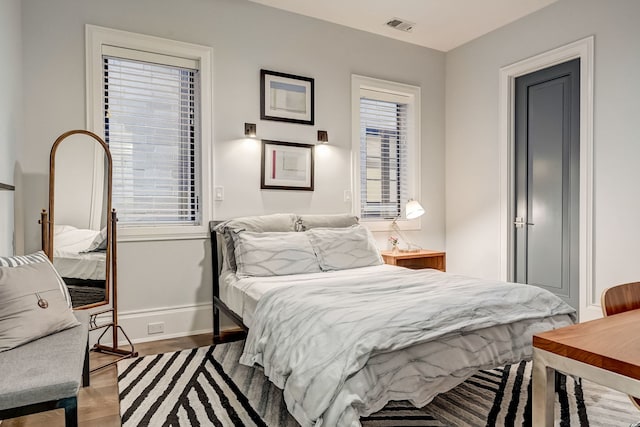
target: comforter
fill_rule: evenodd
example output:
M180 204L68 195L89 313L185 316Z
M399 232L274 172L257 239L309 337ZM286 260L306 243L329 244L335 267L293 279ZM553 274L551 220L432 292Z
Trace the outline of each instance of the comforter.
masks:
M288 410L302 426L323 425L350 426L359 425L359 417L380 408L388 400L405 396L390 390L380 390L379 378L362 379L367 364L393 358L397 350L405 349L427 355L450 347L447 341L468 342L466 353L456 357L422 357L415 388L418 396L413 402L423 406L435 393L425 393L425 385L432 384L439 393L464 381L474 370L516 361L531 356L531 333L569 324L574 320L574 310L553 294L533 286L475 279L431 270L413 270L394 268L381 271L374 275L355 275L336 277L311 284L289 280L290 285L269 291L259 299L240 362L250 366L261 365L268 378L283 391ZM401 369L402 375L393 375L392 382L399 382L406 373ZM479 361L475 363L467 356L476 353ZM493 335L484 332L497 329L504 332ZM367 384L378 390L368 390L361 385ZM353 380L360 377L354 386Z

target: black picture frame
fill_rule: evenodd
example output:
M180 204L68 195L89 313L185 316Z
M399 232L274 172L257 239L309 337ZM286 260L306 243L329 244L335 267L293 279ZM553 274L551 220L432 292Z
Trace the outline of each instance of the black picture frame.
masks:
M260 91L260 119L310 125L314 125L314 79L285 73L261 69L260 74L261 78Z
M314 191L314 145L268 140L262 140L261 163L261 189L284 190Z

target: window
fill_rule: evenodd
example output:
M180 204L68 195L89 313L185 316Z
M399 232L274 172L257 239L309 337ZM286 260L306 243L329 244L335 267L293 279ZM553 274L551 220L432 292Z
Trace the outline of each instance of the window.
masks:
M120 235L132 240L174 237L206 237L205 221L210 217L210 140L211 136L210 95L210 61L211 53L209 48L92 26L87 26L88 49L91 49L91 61L87 68L90 91L90 120L96 133L102 134L112 153L113 177L112 203L118 212Z
M353 148L355 163L355 202L357 214L365 221L391 221L395 219L404 219L404 207L408 200L419 194L419 169L416 164L419 157L419 88L360 76L352 76L353 125L354 123Z

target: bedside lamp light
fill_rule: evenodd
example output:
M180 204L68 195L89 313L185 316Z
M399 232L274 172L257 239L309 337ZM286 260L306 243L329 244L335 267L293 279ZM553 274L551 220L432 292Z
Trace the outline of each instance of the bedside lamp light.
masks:
M405 218L409 220L415 219L425 214L425 210L424 209L419 202L413 199L409 199L405 206ZM393 220L391 227L407 244L407 249L400 249L400 252L420 252L421 247L415 244L405 237L400 228L397 222L398 218Z
M246 123L245 121L244 128L244 135L249 138L254 138L257 136L256 131L256 124L254 123Z
M405 207L405 215L407 219L414 219L424 215L425 211L423 207L415 200L409 199Z

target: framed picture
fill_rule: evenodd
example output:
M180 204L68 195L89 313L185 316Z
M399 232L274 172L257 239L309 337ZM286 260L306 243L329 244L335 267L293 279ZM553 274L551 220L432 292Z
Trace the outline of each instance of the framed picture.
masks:
M299 190L310 191L314 191L314 154L313 145L266 140L262 140L261 189Z
M314 79L305 77L265 70L261 70L261 120L272 120L311 125L314 125Z

